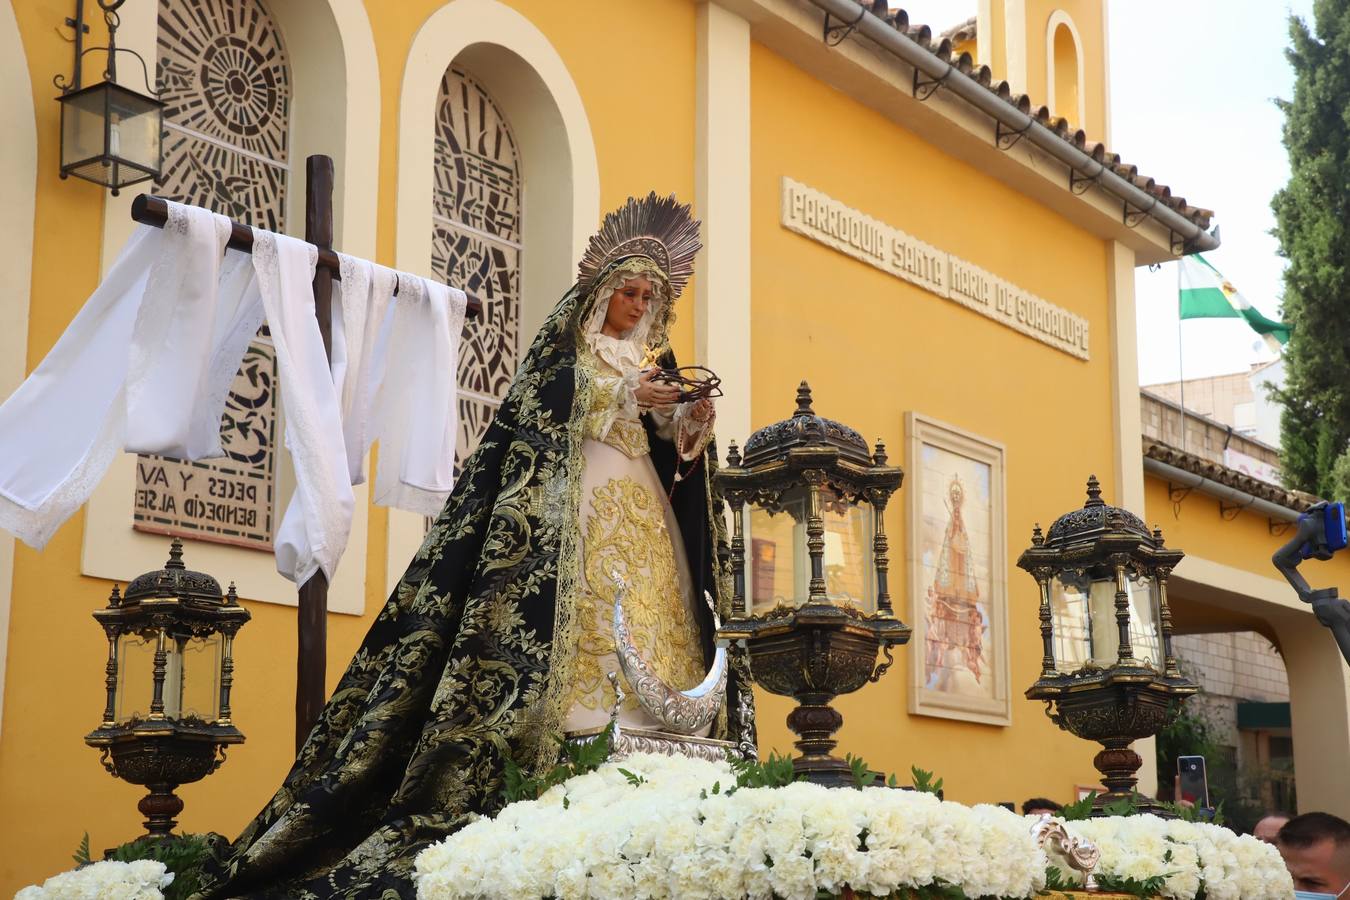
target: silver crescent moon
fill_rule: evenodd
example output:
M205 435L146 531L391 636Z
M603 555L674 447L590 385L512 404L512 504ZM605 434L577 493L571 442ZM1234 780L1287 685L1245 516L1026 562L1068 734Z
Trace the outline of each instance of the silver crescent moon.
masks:
M725 701L728 668L726 650L723 646L716 649L712 667L699 685L687 691L679 691L671 687L652 671L633 643L624 618L622 605L628 587L616 571L610 575L618 587L615 598L613 621L617 660L623 675L633 689L640 706L670 732L681 734L692 734L713 722ZM712 601L705 593L705 597L711 607Z

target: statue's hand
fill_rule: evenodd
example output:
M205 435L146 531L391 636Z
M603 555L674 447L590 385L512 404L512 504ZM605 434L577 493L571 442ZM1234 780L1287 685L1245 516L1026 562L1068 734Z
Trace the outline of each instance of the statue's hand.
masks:
M648 408L653 407L668 407L677 402L679 394L679 388L661 380L655 380L660 370L654 369L649 369L642 372L639 378L638 386L635 390L635 397L640 407Z
M714 407L711 399L707 398L701 398L692 404L689 411L689 416L693 421L701 424L707 422L712 415Z

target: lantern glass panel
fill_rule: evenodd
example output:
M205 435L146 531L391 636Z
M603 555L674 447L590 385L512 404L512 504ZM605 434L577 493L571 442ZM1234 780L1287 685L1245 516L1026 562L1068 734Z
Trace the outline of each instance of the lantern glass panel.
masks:
M749 589L752 613L764 613L779 605L800 606L807 603L811 568L806 529L809 509L809 489L802 485L784 493L773 507L750 506L745 522ZM822 489L821 496L824 547L822 557L827 597L831 602L871 612L875 605L875 575L872 550L872 511L869 505L851 504L830 489Z
M157 173L160 167L161 116L159 101L114 85L110 87L108 110L110 124L108 154L125 161L149 173Z
M213 633L202 637L194 637L181 642L177 655L180 674L177 695L179 699L179 717L194 718L213 723L218 717L222 640L221 635Z
M119 636L117 646L118 669L114 721L118 724L125 724L135 719L144 719L148 717L153 696L154 660L157 639L155 631L142 634L126 634Z
M1137 660L1147 663L1160 670L1163 666L1159 608L1159 589L1155 579L1145 574L1131 574L1126 581L1130 596L1130 632L1133 655Z
M1092 657L1093 621L1089 611L1092 581L1080 570L1067 570L1057 574L1050 584L1054 652L1056 671L1063 673L1077 672Z
M105 123L106 109L104 92L99 90L87 90L62 98L62 166L67 167L102 157L105 152Z
M1113 570L1103 569L1090 576L1078 570L1062 572L1056 577L1052 591L1052 611L1054 616L1056 667L1061 672L1076 672L1088 658L1103 668L1119 661L1119 631L1115 610L1116 583ZM1147 575L1130 574L1126 580L1130 620L1129 631L1134 658L1159 666L1161 659L1161 643L1158 625L1158 593L1156 581ZM1084 611L1088 621L1081 621Z

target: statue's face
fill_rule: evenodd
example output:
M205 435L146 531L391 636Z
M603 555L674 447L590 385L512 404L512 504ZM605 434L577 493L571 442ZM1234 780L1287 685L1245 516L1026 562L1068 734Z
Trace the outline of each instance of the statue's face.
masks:
M641 320L653 299L653 290L650 280L645 276L638 276L627 280L615 292L610 299L606 315L605 331L617 336L632 330Z

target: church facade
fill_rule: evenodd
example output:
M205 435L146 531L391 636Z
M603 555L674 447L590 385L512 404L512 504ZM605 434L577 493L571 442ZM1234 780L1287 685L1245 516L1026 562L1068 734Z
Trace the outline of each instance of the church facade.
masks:
M1286 519L1243 507L1215 484L1296 513L1302 498L1235 480L1156 439L1141 444L1133 271L1212 244L1211 213L1135 170L1110 139L1106 0L978 0L969 23L918 23L886 4L825 0L126 0L117 44L139 52L165 105L163 178L153 193L212 208L238 221L299 235L304 228L306 156L334 157L337 249L456 285L483 300L484 315L467 329L458 367L459 461L472 450L601 216L633 195L676 193L704 222L705 249L672 331L677 357L712 367L723 379L717 430L722 447L791 414L798 382L810 382L817 411L884 443L907 477L887 512L893 599L915 636L881 682L842 699L841 747L883 771L935 770L952 799L975 804L1047 796L1067 802L1096 781L1092 746L1061 732L1023 695L1042 665L1035 582L1013 565L1034 528L1082 504L1088 475L1099 477L1107 501L1134 510L1188 555L1170 595L1180 631L1258 631L1275 641L1288 668L1300 794L1343 816L1350 810L1350 784L1336 768L1350 747L1350 681L1330 638L1268 566ZM184 788L183 830L235 834L269 798L294 757L295 587L278 575L269 549L295 480L281 435L275 355L265 328L252 343L226 409L226 458L200 463L124 454L89 500L40 553L0 535L0 846L0 892L63 869L85 830L99 849L138 834L137 790L108 776L81 738L97 724L107 644L90 615L118 584L164 564L170 534L185 539L187 564L235 585L254 619L236 641L235 720L248 739L210 779ZM59 175L60 125L52 78L72 65L65 6L44 0L6 0L0 7L0 64L9 87L0 98L3 294L0 298L0 389L7 396L53 345L132 233L132 197ZM425 533L422 517L374 506L360 487L352 535L329 595L328 685L332 686ZM752 528L747 584L770 600L793 579L789 540ZM870 563L865 537L842 528L826 537L826 561L845 577ZM760 750L790 750L784 698L758 695ZM1350 563L1338 559L1324 569L1350 586ZM139 66L119 65L120 77L138 88Z

